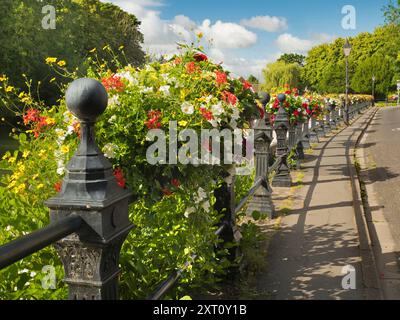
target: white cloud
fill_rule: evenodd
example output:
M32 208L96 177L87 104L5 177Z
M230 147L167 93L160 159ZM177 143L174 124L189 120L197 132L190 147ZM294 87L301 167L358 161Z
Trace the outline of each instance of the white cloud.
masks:
M313 45L313 41L305 39L301 39L292 35L288 33L283 33L285 34L282 34L277 38L276 43L279 49L284 53L304 53L311 49Z
M284 53L296 53L305 54L313 47L319 44L324 43L331 42L337 38L336 36L330 35L323 33L312 33L309 39L302 39L292 35L293 34L285 33L279 36L275 42L279 49Z
M258 29L269 32L278 32L286 30L288 28L287 21L286 19L282 17L271 16L265 15L267 16L256 16L249 19L245 19L241 20L240 24L244 26L253 28Z
M210 20L206 19L198 29L199 31L203 32L205 36L208 40L212 41L213 45L218 48L244 48L249 47L253 45L257 42L257 35L254 33L249 31L245 28L239 24L219 21L212 25Z

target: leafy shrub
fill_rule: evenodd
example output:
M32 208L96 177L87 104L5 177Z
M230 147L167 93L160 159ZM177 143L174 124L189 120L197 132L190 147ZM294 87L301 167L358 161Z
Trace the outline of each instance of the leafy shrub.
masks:
M146 158L146 151L151 144L146 137L150 129L164 129L168 131L169 121L176 121L180 128L191 128L198 132L202 129L224 129L249 128L250 120L259 116L254 93L249 83L240 79L234 79L220 66L209 61L200 48L182 46L182 53L162 62L152 62L140 70L131 66L121 67L114 73L94 58L90 59L92 66L87 73L89 77L101 80L109 94L109 106L96 125L98 144L114 166L116 177L121 187L128 187L133 190L136 199L131 205L129 211L130 218L135 227L130 233L123 246L120 261L122 272L120 283L121 296L125 299L144 298L175 269L183 266L194 252L197 256L196 262L190 265L173 297L182 296L183 289L190 283L191 288L214 283L222 276L229 263L226 257L226 249L215 250L219 240L214 234L221 215L212 208L215 202L214 191L223 182L222 173L231 166L202 164L194 165L150 165ZM0 196L0 220L2 226L8 226L0 231L0 238L3 243L48 224L48 211L42 202L60 191L62 178L66 170L66 164L79 144L79 122L67 109L63 98L58 105L48 109L41 103L33 100L29 93L19 93L14 88L8 92L17 96L26 107L21 115L28 131L15 134L20 143L19 149L12 154L8 152L1 161L1 168L12 172L1 177ZM1 298L46 299L56 299L65 297L66 287L62 285L63 269L52 248L48 248L0 272ZM41 289L40 272L44 265L54 265L57 271L58 289L50 292ZM77 76L67 72L64 64L51 57L45 61L58 71L73 79ZM21 273L22 267L30 272Z

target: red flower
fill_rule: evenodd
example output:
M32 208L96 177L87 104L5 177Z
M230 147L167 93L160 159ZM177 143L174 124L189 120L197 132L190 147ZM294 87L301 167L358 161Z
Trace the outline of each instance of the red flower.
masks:
M265 116L265 112L264 108L259 107L258 109L260 114L260 119L264 119Z
M117 181L117 183L121 188L125 188L126 186L126 180L125 180L123 172L121 168L116 168L113 173Z
M205 120L210 121L214 119L212 112L207 110L204 108L200 108L200 111L202 115Z
M245 80L244 79L243 84L244 90L248 90L253 88L252 84Z
M167 188L163 188L165 189L162 189L162 191L164 195L165 196L169 196L173 195L173 192Z
M307 108L308 106L308 104L307 103L303 103L302 106L303 108Z
M160 119L162 115L160 111L156 110L151 110L148 114L148 119L145 123L148 129L157 129L161 127L161 124Z
M124 85L120 77L114 74L108 78L104 78L101 80L103 84L107 91L114 90L118 92L119 92L123 91L124 87Z
M232 105L236 105L237 101L237 97L233 94L232 93L227 91L223 91L222 93L222 97L223 101Z
M298 110L295 110L293 113L293 115L296 117L300 115L298 114L300 114Z
M289 90L285 91L286 96L287 95L290 95L292 92Z
M39 111L36 109L29 109L23 117L24 124L26 125L31 122L37 122L39 117Z
M190 62L186 64L186 69L187 73L191 74L197 72L198 72L199 68L196 66L195 62Z
M227 83L227 76L225 72L218 71L214 72L216 73L216 79L217 85L222 85Z
M204 54L200 53L196 53L194 56L194 59L199 62L203 61L207 61L208 59L208 57Z
M173 179L172 178L171 183L174 187L179 188L181 184L179 180L177 179Z
M60 192L62 187L62 182L60 181L54 184L54 189L57 191L55 192Z

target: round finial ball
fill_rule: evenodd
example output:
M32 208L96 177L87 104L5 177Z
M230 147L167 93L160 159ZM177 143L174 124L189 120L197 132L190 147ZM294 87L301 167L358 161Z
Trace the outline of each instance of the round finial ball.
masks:
M284 94L279 94L278 97L277 96L279 102L282 103L286 100L286 95Z
M262 104L264 107L269 103L271 98L270 94L269 94L265 92L262 92L258 95L260 96L260 100Z
M108 103L108 95L106 90L100 82L96 80L88 78L82 78L74 81L70 84L66 92L66 103L69 110L79 119L85 121L93 121L105 111Z

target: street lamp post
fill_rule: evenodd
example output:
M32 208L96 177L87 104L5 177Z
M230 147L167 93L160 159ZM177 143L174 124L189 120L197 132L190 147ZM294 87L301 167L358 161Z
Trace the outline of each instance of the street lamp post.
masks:
M345 57L346 65L346 94L345 101L345 122L347 126L349 123L349 106L348 102L349 86L349 81L348 62L348 58L351 52L352 47L348 40L347 38L345 43L343 49Z
M397 80L397 104L400 105L400 80Z
M376 78L374 74L372 77L372 91L373 101L373 105L375 102L375 84Z

